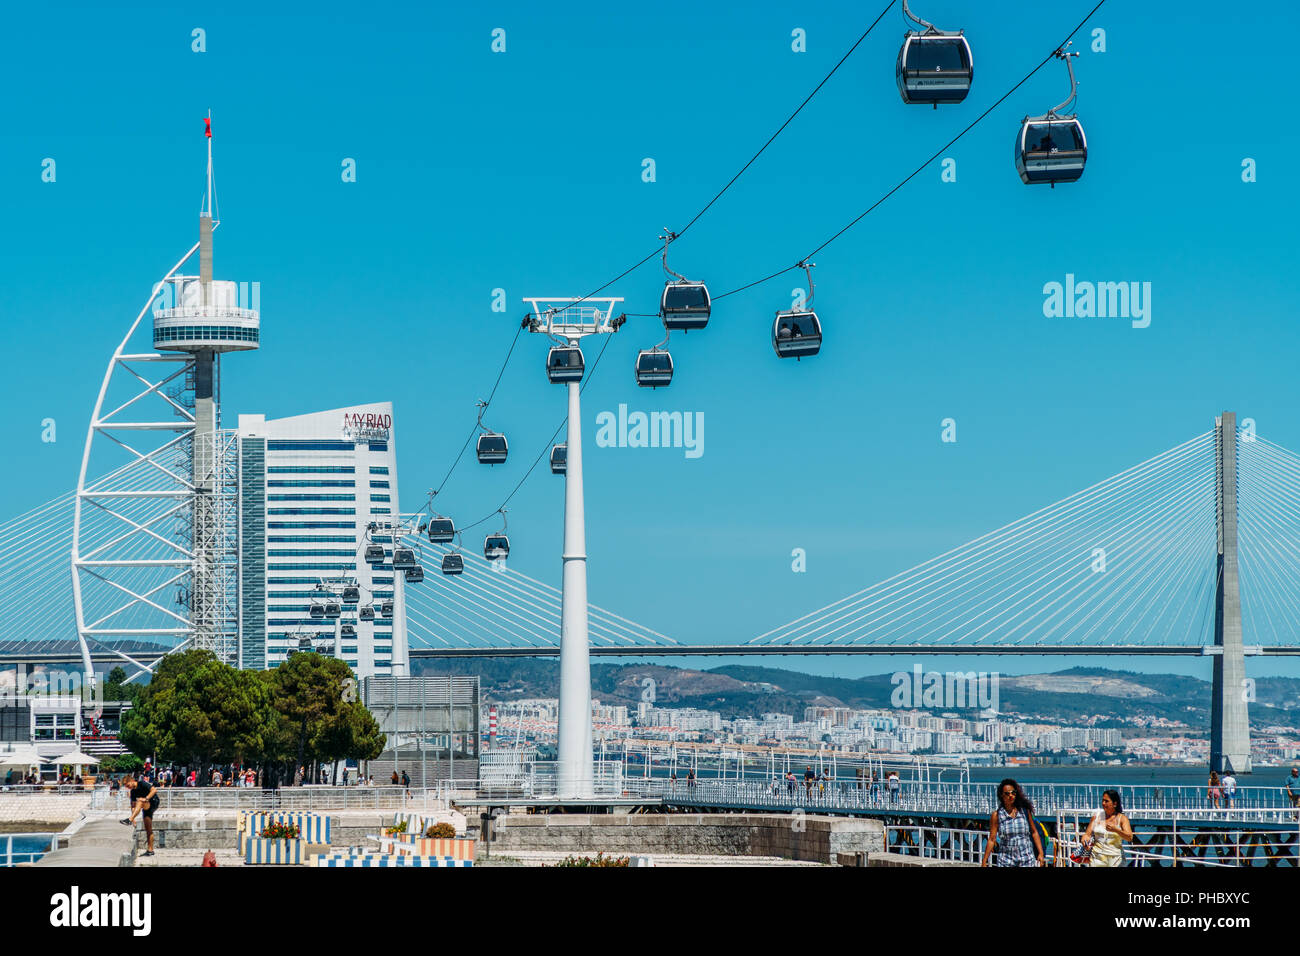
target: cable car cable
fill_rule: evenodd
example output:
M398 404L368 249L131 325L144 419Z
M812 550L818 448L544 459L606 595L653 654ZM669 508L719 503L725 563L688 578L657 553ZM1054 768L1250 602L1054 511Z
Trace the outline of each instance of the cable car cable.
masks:
M806 261L819 253L843 235L923 171L1027 82L1048 63L1055 59L1057 54L1104 4L1107 0L1100 0L1059 45L1008 91L911 173L845 226L802 258L800 262ZM799 262L783 269L714 297L715 301L767 282L801 267Z
M550 451L561 431L567 423L567 414L554 431L551 438L542 451L509 494L502 502L500 506L482 519L471 524L458 528L458 532L468 531L492 519L502 511L524 484L543 459L549 460ZM603 357L612 337L607 335L589 373L579 387L582 392L591 380Z
M891 0L887 5L844 55L772 135L744 165L709 201L706 205L690 219L684 227L675 233L675 238L679 238L705 214L754 163L791 123L864 41L898 0ZM661 254L661 249L657 249L615 277L573 303L577 305L598 294Z

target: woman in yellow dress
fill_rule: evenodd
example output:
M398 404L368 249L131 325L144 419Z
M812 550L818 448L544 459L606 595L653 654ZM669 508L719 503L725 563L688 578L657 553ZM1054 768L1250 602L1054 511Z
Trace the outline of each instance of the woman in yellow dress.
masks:
M1130 821L1123 812L1119 792L1113 789L1108 789L1103 792L1101 808L1088 826L1083 838L1083 845L1090 847L1090 865L1094 867L1117 867L1123 864L1123 843L1132 841L1134 836Z

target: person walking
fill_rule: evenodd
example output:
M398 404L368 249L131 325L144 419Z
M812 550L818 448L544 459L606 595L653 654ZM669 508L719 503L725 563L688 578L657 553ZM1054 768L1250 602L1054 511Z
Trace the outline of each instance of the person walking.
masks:
M123 785L128 789L132 803L132 810L129 818L123 818L120 822L133 828L136 816L142 813L147 837L147 847L144 856L154 856L153 816L160 802L156 787L144 779L138 780L128 773L123 779Z
M1108 789L1103 792L1100 809L1096 813L1086 829L1081 842L1090 852L1089 865L1095 867L1120 867L1123 862L1123 843L1132 841L1134 837L1131 823L1123 812L1120 796L1117 790Z
M1237 783L1231 770L1229 768L1222 777L1223 791L1226 809L1234 809L1235 795L1237 787Z
M898 804L901 791L901 781L898 775L897 771L890 771L887 782L891 803Z
M1293 766L1289 774L1285 779L1283 788L1285 793L1289 796L1293 807L1300 807L1300 767Z
M998 788L1000 804L991 816L988 841L980 866L988 866L988 859L996 846L998 852L997 867L1031 867L1044 865L1044 850L1033 816L1033 805L1019 784L1014 779L1008 778L1002 781Z
M1222 785L1217 771L1211 771L1208 783L1207 792L1207 796L1210 802L1211 808L1216 809L1220 808L1222 796Z

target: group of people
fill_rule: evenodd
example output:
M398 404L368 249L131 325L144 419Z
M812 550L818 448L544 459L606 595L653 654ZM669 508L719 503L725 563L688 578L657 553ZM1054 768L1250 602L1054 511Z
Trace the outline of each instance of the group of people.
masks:
M1016 780L1009 778L1003 780L998 787L999 805L990 818L989 838L980 865L988 867L990 857L996 848L997 854L995 865L1002 867L1040 867L1046 865L1045 854L1046 830L1035 820L1033 803ZM1117 867L1123 863L1123 844L1135 839L1131 823L1123 811L1120 795L1117 790L1108 789L1103 792L1100 807L1094 814L1080 840L1080 852L1074 859L1095 867Z

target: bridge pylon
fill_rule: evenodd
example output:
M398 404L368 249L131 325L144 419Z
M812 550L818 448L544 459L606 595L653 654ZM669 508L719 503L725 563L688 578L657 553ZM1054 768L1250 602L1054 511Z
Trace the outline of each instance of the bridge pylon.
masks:
M1215 651L1213 679L1210 761L1212 769L1219 772L1251 773L1251 761L1238 559L1237 483L1237 437L1235 413L1225 411L1216 421L1217 469L1217 581L1215 615Z

